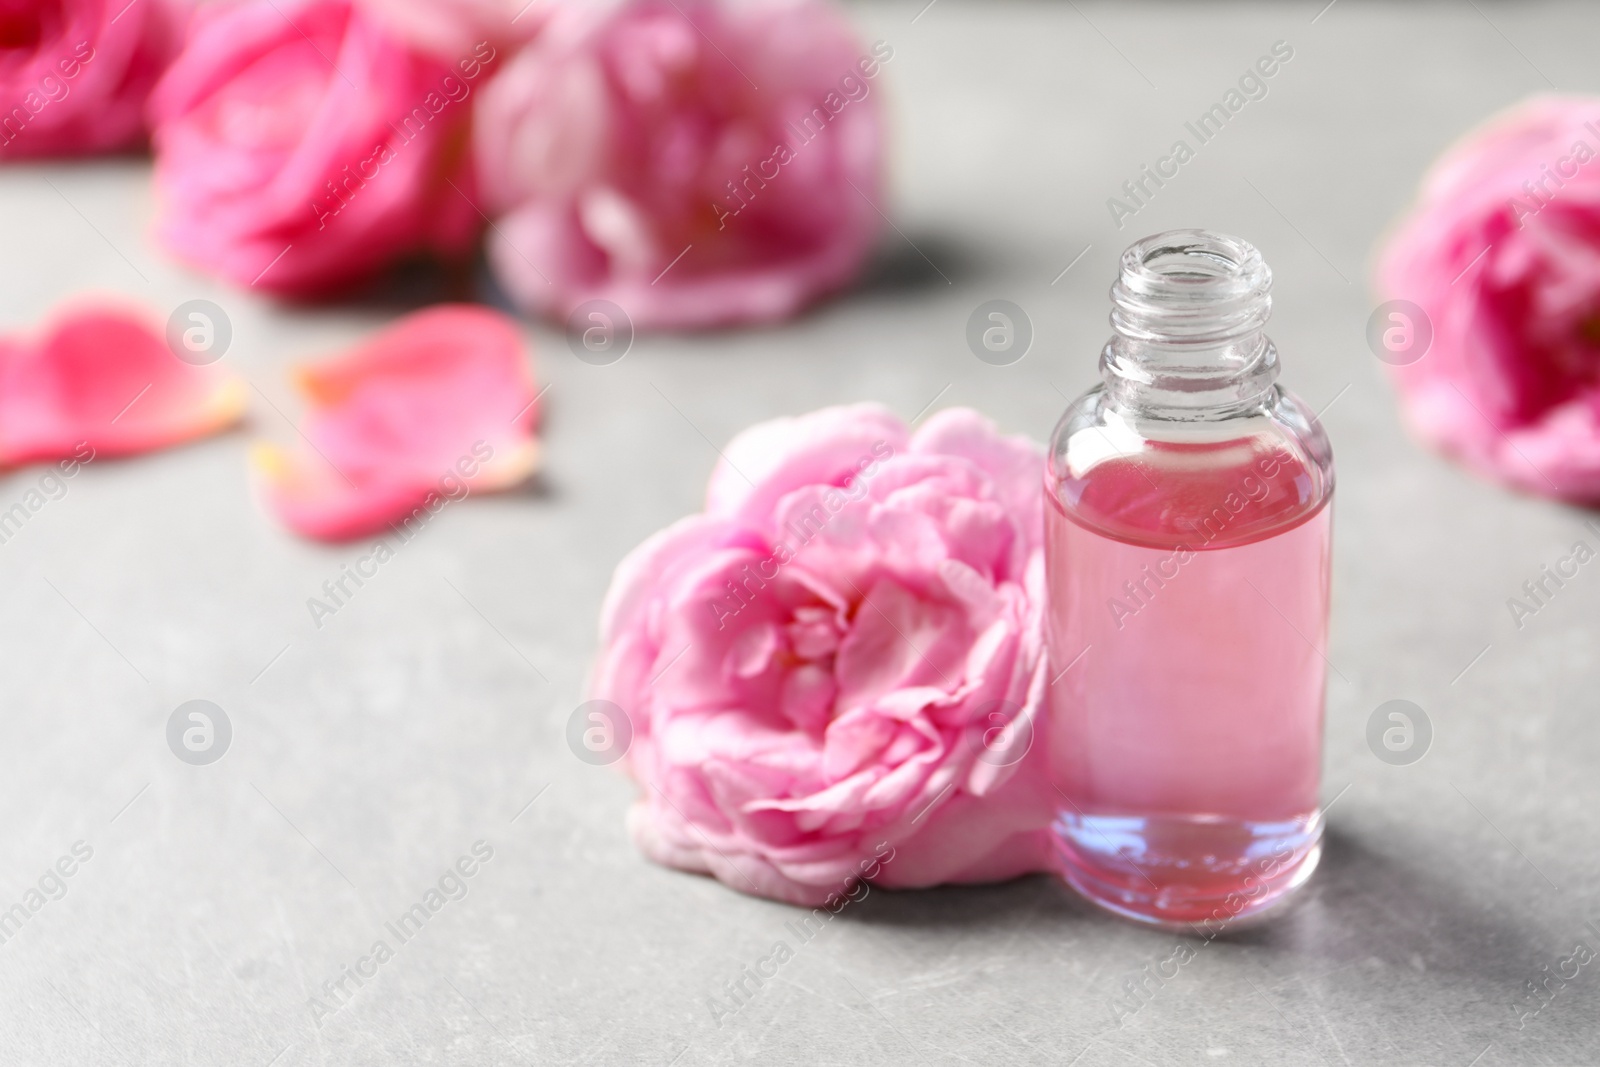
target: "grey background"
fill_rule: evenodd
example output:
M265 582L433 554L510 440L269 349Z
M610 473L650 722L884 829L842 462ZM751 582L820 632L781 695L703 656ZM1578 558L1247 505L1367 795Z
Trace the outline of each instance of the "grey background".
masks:
M644 338L614 367L585 366L548 327L529 326L546 395L546 470L531 489L451 507L319 631L304 602L366 548L299 542L258 510L246 476L253 438L291 439L287 365L347 345L434 284L410 280L383 302L289 309L184 272L151 246L148 165L136 159L0 170L0 321L19 329L80 289L125 293L161 315L194 296L217 300L233 318L231 364L256 385L248 429L160 455L92 465L0 551L0 906L8 906L80 838L95 850L68 888L0 951L0 1060L7 1064L515 1064L912 1063L1567 1064L1599 1060L1600 965L1590 965L1520 1031L1511 1005L1600 918L1595 691L1600 575L1587 568L1518 632L1504 602L1580 537L1585 514L1480 483L1410 443L1365 337L1369 249L1437 151L1489 111L1547 87L1595 91L1600 12L1581 3L1378 6L1345 0L1236 5L917 1L856 6L863 36L896 49L879 83L895 123L892 229L868 284L789 325L699 337ZM1333 801L1326 863L1296 908L1270 926L1210 944L1118 1029L1112 1007L1126 980L1169 956L1179 939L1101 917L1044 876L995 887L870 895L803 948L739 1015L716 1026L706 1001L784 937L794 910L644 862L624 835L629 782L572 757L563 733L594 651L597 608L614 564L644 536L697 506L718 445L750 422L834 403L876 398L910 419L930 403L974 405L1009 430L1045 437L1066 399L1092 383L1117 251L1141 234L1181 224L1219 227L1258 242L1277 272L1275 334L1289 385L1325 414L1338 456L1337 555L1324 799ZM1104 202L1281 38L1295 58L1124 230L1113 228ZM317 1029L307 1002L480 838L495 857L346 1007ZM1034 349L1013 367L986 366L963 343L968 313L992 297L1016 301L1033 319ZM163 734L172 709L196 697L218 702L234 724L232 750L207 768L174 759ZM1433 749L1413 766L1386 766L1364 741L1372 709L1400 697L1427 709ZM39 471L0 476L0 506L22 497Z

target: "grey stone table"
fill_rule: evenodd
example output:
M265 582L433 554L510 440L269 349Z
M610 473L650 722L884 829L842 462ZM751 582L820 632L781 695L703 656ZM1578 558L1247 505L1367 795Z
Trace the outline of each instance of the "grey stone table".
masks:
M1600 973L1587 966L1519 1029L1528 981L1545 981L1600 916L1600 722L1595 718L1600 576L1584 571L1519 631L1505 601L1578 538L1586 515L1478 482L1409 442L1365 335L1369 250L1431 156L1482 115L1536 90L1600 90L1600 12L1587 5L1296 3L1124 5L914 1L855 7L864 35L895 47L880 87L895 119L893 229L867 284L790 325L714 336L642 339L621 364L586 366L545 326L529 326L548 391L547 468L531 489L450 508L318 629L305 601L361 551L298 542L259 512L245 475L252 438L291 438L287 365L347 344L429 293L428 278L357 306L288 309L183 272L151 245L148 164L134 160L0 170L0 325L15 329L83 288L125 294L164 313L190 297L215 299L234 320L232 363L255 384L249 429L157 456L91 465L0 550L0 909L19 901L66 855L64 889L0 947L0 1063L25 1064L859 1064L1568 1064L1600 1061ZM1203 945L1173 978L1149 980L1180 940L1102 917L1044 876L993 887L873 894L812 940L734 1017L717 1021L706 1002L782 937L792 909L645 863L624 835L628 781L573 758L563 734L594 652L597 608L615 562L651 531L696 508L718 445L749 422L839 402L879 399L910 418L932 402L981 407L1009 430L1046 436L1066 398L1092 382L1116 253L1133 236L1182 224L1228 229L1258 242L1277 271L1275 334L1290 386L1325 413L1340 465L1325 797L1332 802L1327 860L1299 906L1272 925ZM1105 204L1279 40L1294 50L1268 87L1119 230ZM479 841L493 857L330 1018L308 1004ZM1037 332L1026 359L1003 369L978 362L963 341L968 314L990 297L1021 304ZM1364 741L1369 715L1396 697L1424 707L1435 732L1427 758L1406 767L1380 762ZM175 760L164 733L174 707L200 697L227 710L232 748L210 767ZM24 496L40 472L0 477L0 506ZM1130 979L1148 990L1127 1012Z

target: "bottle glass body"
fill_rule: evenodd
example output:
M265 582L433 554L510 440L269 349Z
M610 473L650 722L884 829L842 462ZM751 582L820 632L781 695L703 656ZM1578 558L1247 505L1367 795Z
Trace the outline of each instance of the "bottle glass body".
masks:
M1051 768L1061 803L1055 827L1063 875L1090 899L1123 915L1168 925L1227 923L1257 914L1303 883L1317 863L1321 826L1318 812L1329 599L1332 458L1326 437L1296 399L1276 385L1277 354L1261 329L1270 306L1270 273L1245 243L1195 230L1150 238L1129 250L1113 298L1117 331L1101 359L1105 382L1069 407L1052 440L1046 487Z

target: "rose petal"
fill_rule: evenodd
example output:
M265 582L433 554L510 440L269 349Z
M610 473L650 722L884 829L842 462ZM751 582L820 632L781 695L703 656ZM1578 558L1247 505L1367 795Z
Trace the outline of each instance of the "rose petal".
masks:
M901 687L940 684L951 686L960 676L960 663L969 637L958 614L950 607L921 600L893 581L884 580L872 585L858 608L853 627L841 645L837 660L841 704L847 707L872 700Z
M265 445L255 455L270 506L294 529L310 538L343 539L378 532L400 521L408 529L437 513L447 501L475 492L501 489L525 479L536 468L538 452L532 429L537 419L537 401L517 326L504 315L479 307L441 306L411 315L349 353L302 371L299 381L308 408L300 429L311 449L292 453Z
M763 622L757 625L746 628L730 647L725 662L727 670L735 677L747 679L763 673L771 662L779 644L777 628L771 622Z
M21 340L0 341L0 466L69 457L83 444L102 456L124 455L158 449L213 433L237 422L246 408L244 383L215 366L195 366L178 359L155 330L139 314L115 308L86 308L61 315L38 343Z
M1039 454L1036 446L1025 437L999 437L992 421L969 409L952 408L934 412L919 428L910 445L913 453L958 456L969 460L984 472L991 481L999 498L1007 508L1030 514L1037 513L1042 509L1042 493L1034 491L1040 475Z
M359 0L373 15L416 48L430 52L447 61L456 62L471 54L476 46L485 44L508 46L534 37L554 6L547 0L380 0Z
M782 497L799 488L818 486L842 486L906 447L906 431L903 423L880 404L862 404L824 410L796 418L783 418L761 423L737 435L723 451L723 458L713 472L707 492L707 512L748 521L768 516Z
M833 720L826 732L823 766L823 772L829 781L838 781L852 774L868 762L875 759L895 736L896 727L893 721L883 717L870 708L855 708Z
M819 734L825 730L837 688L831 673L813 665L806 665L793 670L783 684L782 697L782 709L785 716L799 729L808 733Z

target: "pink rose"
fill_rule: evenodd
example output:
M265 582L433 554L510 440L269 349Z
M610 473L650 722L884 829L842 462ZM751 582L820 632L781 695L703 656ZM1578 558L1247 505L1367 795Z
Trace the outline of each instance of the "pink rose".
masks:
M1423 182L1419 203L1381 252L1377 281L1385 300L1411 301L1427 315L1417 323L1404 307L1374 327L1386 331L1405 413L1419 436L1488 476L1523 489L1576 502L1600 502L1600 118L1600 98L1542 96L1500 116L1447 151ZM1431 345L1421 348L1431 327Z
M603 608L602 647L591 694L619 707L633 725L627 765L644 788L629 821L637 845L656 862L714 875L734 888L809 906L846 891L858 877L887 888L1004 879L1046 866L1052 802L1042 743L1031 744L1048 676L1041 635L1043 580L1040 452L1023 438L1003 438L969 409L941 411L915 433L879 405L858 405L757 425L736 437L710 479L707 508L650 538L620 564Z
M0 0L0 159L77 155L127 148L141 143L145 135L144 110L146 98L179 47L189 5L171 0L65 0Z
M701 0L635 0L618 5L570 4L553 12L536 40L514 58L483 97L476 151L491 212L504 212L491 237L490 259L511 295L527 308L562 319L585 300L606 299L620 306L639 327L689 328L784 317L854 277L880 231L882 128L875 80L893 53L885 43L866 50L834 8L816 0L768 0L748 6Z
M472 96L483 83L496 53L487 45L448 64L412 51L347 0L253 0L241 5L203 12L185 50L153 97L161 237L178 256L238 283L296 296L318 295L363 281L402 256L427 249L454 256L469 248L479 224L464 156Z

